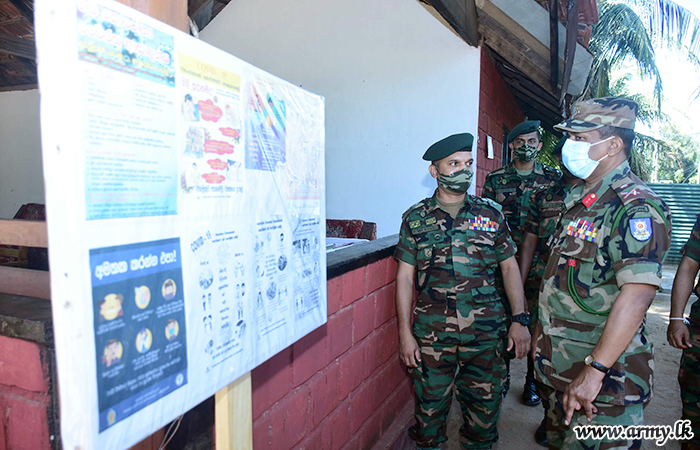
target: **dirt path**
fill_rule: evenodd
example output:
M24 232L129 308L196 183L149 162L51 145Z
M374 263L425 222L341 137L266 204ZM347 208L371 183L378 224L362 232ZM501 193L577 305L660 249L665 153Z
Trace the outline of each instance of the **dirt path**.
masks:
M645 425L672 425L681 415L681 406L677 376L681 351L670 346L666 340L666 333L670 303L670 294L676 266L664 267L663 291L657 295L647 315L647 321L655 349L655 371L656 375L654 396L645 411ZM498 450L539 450L544 449L535 443L533 435L543 416L542 406L532 407L523 406L520 399L523 387L526 368L525 360L512 361L511 373L512 379L512 388L503 403L499 424L499 436ZM460 450L458 432L462 422L456 400L453 405L448 426L449 441L448 450ZM681 446L676 442L669 442L662 448L672 450L678 450ZM658 448L653 441L644 441L642 449L654 449ZM692 296L689 305L697 297Z

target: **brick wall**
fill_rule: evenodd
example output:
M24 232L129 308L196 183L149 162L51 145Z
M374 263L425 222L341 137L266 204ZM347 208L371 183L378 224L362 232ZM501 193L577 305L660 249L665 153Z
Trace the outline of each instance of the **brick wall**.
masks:
M398 335L394 301L396 264L390 257L332 279L328 281L328 323L281 352L252 371L253 403L253 441L255 450L268 449L280 450L297 449L368 449L388 430L398 413L412 398L412 389L405 369L397 355Z
M0 450L51 450L51 438L49 428L49 419L52 411L51 387L48 350L45 346L23 340L0 336Z
M503 125L511 129L520 122L524 121L525 117L518 106L514 97L490 60L486 49L482 45L481 59L478 134L478 167L476 177L476 193L480 196L487 174L502 166ZM493 139L494 159L487 159L487 134Z

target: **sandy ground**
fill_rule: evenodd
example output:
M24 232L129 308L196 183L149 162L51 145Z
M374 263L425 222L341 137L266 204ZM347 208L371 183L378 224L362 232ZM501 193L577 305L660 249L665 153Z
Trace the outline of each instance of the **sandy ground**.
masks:
M658 293L647 315L647 320L655 350L655 363L656 379L654 389L654 396L645 411L645 425L672 425L681 415L681 406L677 376L681 352L667 344L666 335L670 305L670 294L676 267L669 266L664 268L663 292ZM512 380L510 392L504 400L498 427L500 437L497 450L539 450L544 449L534 441L534 433L543 417L543 410L542 406L528 407L521 403L521 398L526 370L525 360L512 361L511 372ZM448 429L449 438L448 450L460 450L458 430L462 422L456 400L452 407ZM644 441L642 449L659 449L653 441ZM678 442L669 442L662 448L672 450L680 449ZM689 304L697 298L693 294Z

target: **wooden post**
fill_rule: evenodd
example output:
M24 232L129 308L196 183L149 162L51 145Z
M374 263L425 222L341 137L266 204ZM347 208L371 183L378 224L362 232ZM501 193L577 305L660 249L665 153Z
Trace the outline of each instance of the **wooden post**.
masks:
M215 402L215 430L216 450L252 450L253 446L252 435L252 394L251 373L249 372L216 393Z
M216 443L216 450L252 450L252 394L251 375L249 371L237 380L216 393L215 421ZM187 0L118 0L120 2L162 21L187 33L189 29L189 20L187 14Z

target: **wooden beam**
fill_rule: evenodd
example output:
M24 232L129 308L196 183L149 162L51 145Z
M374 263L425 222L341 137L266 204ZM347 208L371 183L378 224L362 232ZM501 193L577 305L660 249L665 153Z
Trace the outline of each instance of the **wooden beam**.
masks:
M215 437L216 441L215 448L219 450L252 450L253 446L252 439L252 394L251 373L248 372L226 387L217 392L215 398Z
M553 95L554 93L551 84L551 58L550 49L532 35L517 22L489 0L476 0L476 5L479 11L479 31L490 46L519 70ZM564 70L564 63L560 58L559 63L560 72Z
M50 272L17 268L0 266L0 293L45 299L51 300L50 285Z
M32 4L27 2L23 0L10 0L10 2L22 15L24 17L33 25L34 21L34 13L33 9Z
M11 17L13 18L9 18L2 20L0 20L0 26L12 25L13 24L18 23L22 21L22 17Z
M0 86L0 92L15 91L22 91L27 90L38 89L38 84L25 84L21 85Z
M31 247L39 247L48 248L47 227L46 222L42 221L18 220L0 220L0 244L7 245L13 245Z
M558 68L559 56L559 32L558 9L558 0L549 0L550 24L550 74L552 91L556 94L558 93L559 85L559 72Z
M8 54L31 60L36 60L36 50L34 40L18 38L4 33L0 33L0 53Z
M543 67L536 64L526 55L513 46L512 42L504 38L491 29L487 27L480 26L479 30L484 39L484 43L494 50L498 54L502 56L503 58L537 84L550 92L550 79L549 74L546 70L548 63Z
M576 47L576 40L578 33L578 0L568 0L568 9L566 31L566 41L565 64L562 87L560 100L563 100L563 96L567 94L568 87L570 80L573 66Z
M456 33L466 42L470 45L475 47L479 44L478 21L476 6L473 0L422 0L434 7Z

